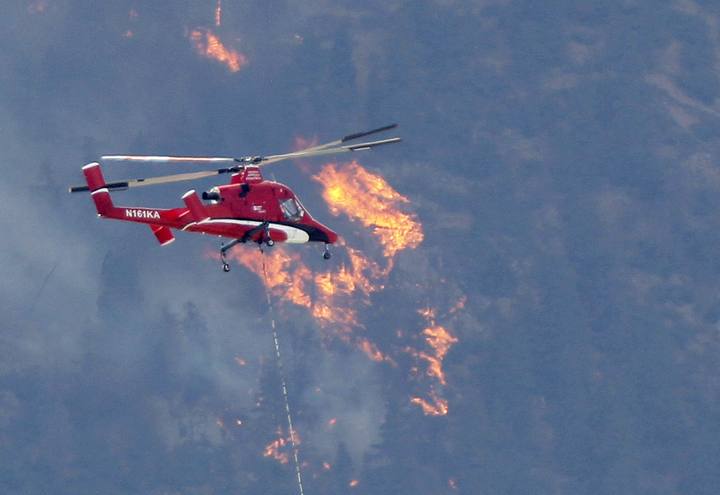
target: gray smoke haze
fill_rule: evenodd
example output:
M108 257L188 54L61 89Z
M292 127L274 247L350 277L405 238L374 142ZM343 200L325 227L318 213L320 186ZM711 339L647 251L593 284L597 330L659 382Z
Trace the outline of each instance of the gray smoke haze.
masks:
M534 1L252 2L223 1L223 26L213 27L215 2L30 0L4 4L0 37L0 315L0 492L5 493L288 493L294 490L292 468L261 456L285 421L262 283L238 265L228 277L206 253L217 248L215 240L182 234L172 246L161 249L147 228L98 220L88 198L66 195L65 187L82 181L80 167L106 153L237 155L285 151L296 136L328 138L398 120L404 143L359 158L410 200L425 229L423 245L399 255L385 288L360 315L367 335L398 364L374 363L346 345L324 342L306 310L279 304L276 312L305 465L306 493L462 493L715 494L720 483L719 323L719 172L720 9L714 2L613 0L597 2ZM428 418L407 399L427 392L427 377L409 371L418 364L402 348L423 345L418 308L437 307L439 320L461 340L446 357L448 416ZM343 234L374 245L356 224L329 215L317 184L292 163L271 172L293 188L314 215ZM237 73L196 53L187 36L195 27L213 28L223 42L247 55L249 64ZM171 207L190 186L202 191L213 183L204 182L116 195L119 203ZM166 167L117 167L105 170L109 178L165 173ZM300 250L310 266L320 265L317 251ZM450 309L465 295L465 309L451 314Z

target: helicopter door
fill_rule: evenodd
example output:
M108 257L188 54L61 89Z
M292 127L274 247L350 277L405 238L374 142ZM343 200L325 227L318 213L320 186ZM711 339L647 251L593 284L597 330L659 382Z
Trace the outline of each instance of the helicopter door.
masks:
M270 191L264 190L254 189L254 192L250 192L246 197L248 206L254 218L265 219L272 214L275 194L271 189ZM248 188L252 191L253 191L253 188Z
M269 209L268 206L269 206L267 201L259 200L261 201L253 201L251 204L251 209L252 213L260 217L267 217Z

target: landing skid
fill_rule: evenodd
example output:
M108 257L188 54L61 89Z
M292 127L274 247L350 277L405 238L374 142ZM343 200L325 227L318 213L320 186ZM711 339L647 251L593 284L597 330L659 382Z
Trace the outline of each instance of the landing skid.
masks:
M226 253L235 246L240 243L246 243L251 240L256 234L261 233L262 234L257 242L259 246L260 251L263 252L263 243L270 247L274 246L274 240L271 238L269 230L269 222L264 222L245 233L242 238L233 239L233 240L226 244L221 244L220 252L222 263L222 268L224 272L230 272L230 266L227 261Z
M222 263L222 268L224 272L230 272L230 266L227 260L227 252L239 243L246 243L252 239L257 233L263 232L257 243L262 254L264 252L263 245L264 244L271 248L274 244L274 241L271 237L269 231L269 222L265 222L261 224L245 233L242 238L233 239L233 240L226 244L221 244L220 252ZM325 243L323 254L322 256L324 260L329 260L332 256L328 243Z

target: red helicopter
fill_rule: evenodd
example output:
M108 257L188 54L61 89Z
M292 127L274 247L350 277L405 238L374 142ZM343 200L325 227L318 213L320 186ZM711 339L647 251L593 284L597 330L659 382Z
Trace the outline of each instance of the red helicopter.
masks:
M173 229L214 235L233 239L220 247L223 270L227 273L230 269L225 253L237 244L250 242L270 246L277 242L296 244L311 242L325 242L324 259L330 259L329 245L339 240L337 234L313 218L290 188L280 183L263 179L260 168L264 165L290 159L368 150L381 145L400 142L398 137L355 144L344 144L349 141L395 128L397 123L371 130L352 134L335 141L284 154L235 158L120 155L102 156L101 162L182 163L227 164L225 168L194 172L110 182L105 182L99 162L90 163L82 168L87 185L69 187L70 193L90 192L99 217L147 224L162 246L174 241ZM231 174L230 184L214 187L202 193L202 201L194 189L182 195L185 207L166 209L114 205L110 191L199 179L222 174Z

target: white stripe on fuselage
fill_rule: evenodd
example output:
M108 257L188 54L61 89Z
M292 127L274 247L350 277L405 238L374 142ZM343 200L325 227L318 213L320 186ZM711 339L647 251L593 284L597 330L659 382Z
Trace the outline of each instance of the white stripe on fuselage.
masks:
M286 225L269 222L269 228L282 231L287 235L287 240L284 242L296 244L305 243L309 241L309 237L308 233L301 229ZM198 222L192 222L181 229L184 230L192 226L199 226L211 224L224 224L239 225L253 228L262 224L264 222L248 220L228 219L208 219Z

